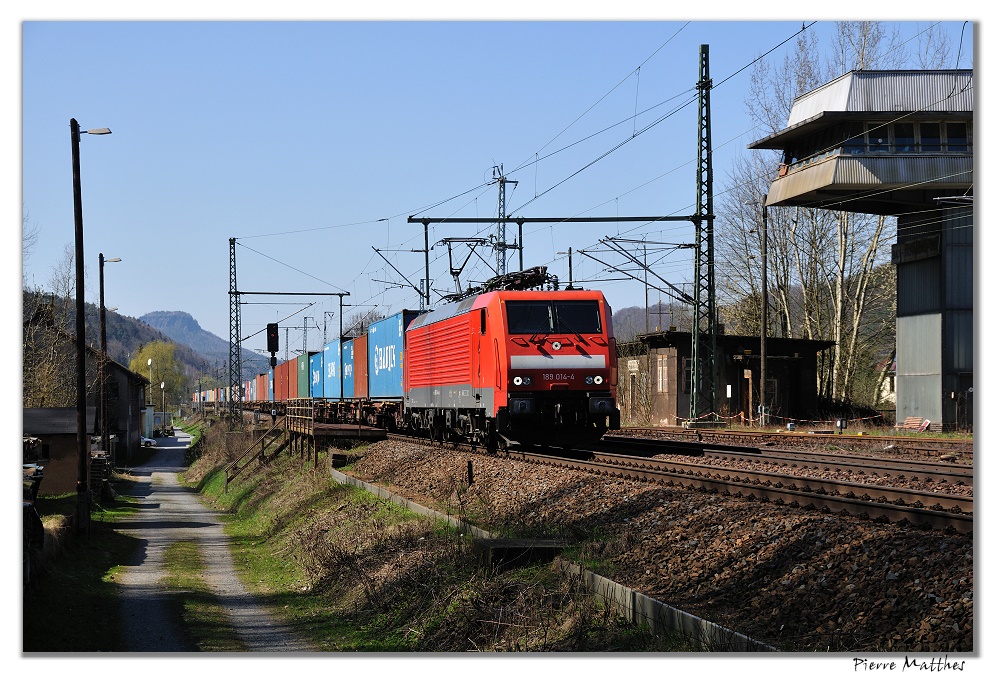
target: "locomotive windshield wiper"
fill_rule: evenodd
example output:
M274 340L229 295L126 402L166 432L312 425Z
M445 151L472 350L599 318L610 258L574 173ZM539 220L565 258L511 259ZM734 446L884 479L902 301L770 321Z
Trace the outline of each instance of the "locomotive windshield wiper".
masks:
M580 343L586 343L584 337L574 328L570 324L570 323L564 320L560 316L559 322L559 326L570 332L574 334Z
M543 328L534 331L529 339L529 343L535 343L537 337L541 334L545 333L549 333L550 329L548 328Z
M551 304L546 304L548 327L541 327L533 332L529 342L534 343L537 336L542 333L551 333L554 327L553 316L553 309Z

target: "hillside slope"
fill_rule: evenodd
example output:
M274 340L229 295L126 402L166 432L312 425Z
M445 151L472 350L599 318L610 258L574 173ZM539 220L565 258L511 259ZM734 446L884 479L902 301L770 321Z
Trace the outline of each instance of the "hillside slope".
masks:
M210 366L221 365L228 365L230 346L229 342L202 328L195 318L185 311L154 311L141 316L139 320L162 333L175 342L186 345L205 358ZM268 358L244 349L242 355L244 379L248 379L253 376L268 371Z

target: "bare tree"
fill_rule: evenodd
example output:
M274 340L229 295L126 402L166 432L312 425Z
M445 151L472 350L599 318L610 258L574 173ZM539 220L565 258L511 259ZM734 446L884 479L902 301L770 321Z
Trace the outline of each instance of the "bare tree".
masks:
M828 79L838 77L843 74L854 70L875 69L898 69L904 67L909 57L902 44L897 29L887 33L885 24L877 21L836 21L836 32L832 42L832 48L829 54Z
M933 23L917 37L918 46L915 57L918 67L922 69L943 69L951 66L952 53L952 44L950 36L942 30L939 23Z
M768 212L768 294L774 313L769 313L769 334L835 341L835 346L821 361L817 379L821 395L835 400L859 396L855 383L873 360L878 348L894 341L884 322L871 323L868 318L872 306L885 307L887 286L876 276L888 259L889 245L895 236L895 219L804 207L769 207ZM763 61L755 66L745 102L747 112L764 136L785 129L795 97L854 69L903 67L908 57L897 34L878 22L838 22L823 69L815 36L808 31L799 36L792 54L775 67ZM717 282L720 296L720 312L737 332L752 333L760 331L760 303L761 201L782 159L772 152L754 152L755 159L742 159L735 164L724 197L718 200Z
M24 211L22 215L22 264L29 259L38 240L40 229L37 224L31 221L28 212Z

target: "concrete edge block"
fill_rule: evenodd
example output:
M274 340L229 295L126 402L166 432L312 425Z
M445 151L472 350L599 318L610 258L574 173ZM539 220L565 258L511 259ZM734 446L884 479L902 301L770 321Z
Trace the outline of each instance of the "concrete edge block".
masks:
M637 625L648 627L653 635L661 635L668 631L677 631L708 651L721 652L776 652L777 648L752 639L745 635L673 607L583 568L577 564L557 558L555 564L564 573L579 579L584 586L627 620Z
M744 635L661 602L563 559L557 557L554 563L563 573L577 578L593 594L612 607L626 619L637 625L648 627L653 635L662 635L669 631L677 631L708 651L745 652L775 652L777 648L754 640ZM361 488L381 498L404 507L417 514L442 520L466 533L481 539L493 539L495 535L451 516L429 508L390 492L382 487L358 479L331 468L331 475L336 482Z

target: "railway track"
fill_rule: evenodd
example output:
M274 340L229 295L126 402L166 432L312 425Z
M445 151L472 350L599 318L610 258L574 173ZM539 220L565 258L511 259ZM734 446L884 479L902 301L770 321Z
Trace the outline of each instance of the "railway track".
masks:
M950 530L966 533L973 530L971 498L933 493L924 493L851 483L823 481L803 477L753 473L715 467L704 467L696 474L693 463L685 469L674 463L624 456L617 460L610 459L613 455L603 454L593 460L569 459L552 455L512 450L508 456L521 460L658 483L720 493L724 495L771 502L792 508L812 509L856 516L884 522L904 522L931 529ZM925 508L922 501L934 501L932 508Z
M973 501L971 497L913 490L765 472L760 472L688 462L653 459L649 453L660 442L660 451L678 448L677 441L644 441L635 444L646 447L647 454L637 456L590 450L569 451L565 456L550 452L544 453L512 448L506 453L509 458L564 468L689 488L772 503L791 508L802 508L856 516L882 522L906 522L920 527L969 533L973 528ZM713 446L713 453L742 454L732 446ZM693 455L693 447L681 445ZM457 448L465 445L451 442Z
M839 449L860 450L881 456L895 454L928 459L945 456L960 462L971 463L973 454L973 443L971 439L934 438L908 435L861 435L839 434L831 432L747 431L732 429L687 429L679 427L622 427L620 437L638 437L652 439L668 439L696 441L715 444L725 444L754 447L776 446L801 448L810 447L834 447Z
M789 450L773 448L743 448L735 446L691 441L662 440L607 436L591 449L595 451L625 451L638 456L647 456L660 454L677 454L719 460L772 464L777 466L828 471L840 471L928 482L971 486L974 478L972 466L949 463L907 459L875 458L869 456L801 450Z

